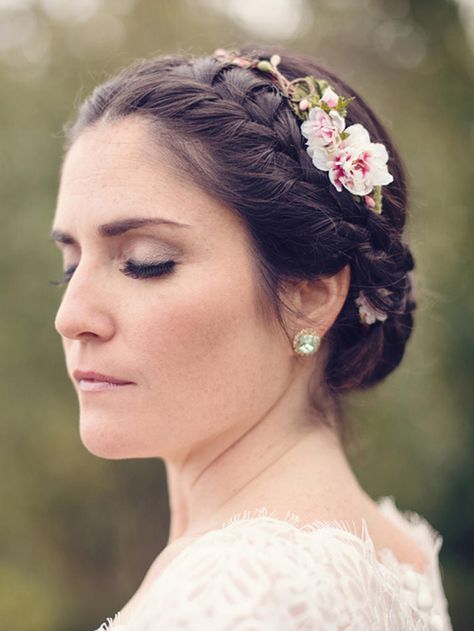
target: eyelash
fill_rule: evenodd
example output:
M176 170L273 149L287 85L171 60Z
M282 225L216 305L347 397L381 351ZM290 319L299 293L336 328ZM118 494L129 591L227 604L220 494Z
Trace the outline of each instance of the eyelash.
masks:
M175 265L175 260L169 260L161 263L147 264L139 264L129 259L121 270L124 274L133 278L138 279L148 278L160 276L170 273ZM55 285L63 285L69 282L77 266L73 266L65 270L63 278L59 280L49 280L50 284Z

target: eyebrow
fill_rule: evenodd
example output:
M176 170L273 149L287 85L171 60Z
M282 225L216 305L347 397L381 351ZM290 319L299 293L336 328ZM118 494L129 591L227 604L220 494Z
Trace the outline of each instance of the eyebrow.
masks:
M101 237L107 238L121 235L133 229L139 228L143 226L163 224L168 225L172 225L178 227L192 227L188 224L185 224L162 218L152 218L139 217L135 218L127 218L100 225L97 229L97 234ZM50 236L52 241L68 244L75 244L77 243L73 236L63 231L55 229L54 228Z

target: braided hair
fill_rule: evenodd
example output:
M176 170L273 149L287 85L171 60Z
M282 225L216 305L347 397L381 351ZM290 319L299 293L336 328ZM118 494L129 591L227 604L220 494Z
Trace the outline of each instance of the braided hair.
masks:
M165 55L138 60L95 89L80 107L76 120L65 124L66 151L84 129L103 120L115 121L127 116L139 116L146 121L157 148L165 148L172 167L237 212L245 221L251 235L261 287L283 329L282 308L289 308L282 301L278 290L286 279L310 279L334 275L349 263L351 270L351 283L346 300L335 322L326 335L329 350L324 371L325 386L335 400L344 391L368 388L383 380L400 363L413 327L414 302L410 273L415 264L409 248L402 240L407 204L406 178L400 158L385 129L372 110L352 88L309 56L280 49L248 46L239 49L243 55L265 59L276 53L281 57L280 69L288 79L308 75L326 78L340 96L356 97L348 111L347 125L361 123L368 131L372 141L384 143L389 155L388 168L395 180L384 189L383 214L377 214L355 203L349 190L337 191L329 183L328 174L315 168L306 150L297 119L283 96L264 74L226 63L211 56L193 57ZM360 289L377 309L387 313L387 319L366 327L361 323L355 302Z

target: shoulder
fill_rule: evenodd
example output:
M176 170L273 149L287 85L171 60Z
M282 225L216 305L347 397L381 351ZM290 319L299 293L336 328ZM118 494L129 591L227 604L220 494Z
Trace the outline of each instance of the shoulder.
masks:
M374 546L368 536L355 534L341 523L340 527L320 525L303 528L296 527L290 522L270 517L239 519L219 529L210 531L199 537L175 551L165 572L169 581L174 575L181 575L183 569L190 565L197 567L201 559L209 569L226 574L230 568L240 568L258 567L263 571L280 574L293 573L296 569L303 570L308 575L322 572L327 577L327 569L336 563L338 571L342 569L355 571L359 569L363 559L369 564L377 563ZM374 569L380 569L374 564Z
M154 628L188 631L203 629L210 631L297 631L305 629L324 629L330 631L340 631L349 627L355 631L369 629L413 631L426 628L435 631L452 631L444 597L432 582L437 577L431 573L423 576L400 563L389 553L381 561L366 527L359 532L350 530L346 522L311 522L301 528L290 522L270 517L231 520L221 528L198 536L174 554L162 573L150 583L133 615L116 631L147 631Z
M221 529L209 532L189 544L172 562L158 579L151 585L134 622L136 629L147 628L146 624L161 624L161 628L202 629L235 629L238 623L252 623L252 629L304 629L319 622L321 628L338 630L348 624L366 606L370 609L378 599L387 606L387 590L383 588L391 578L390 573L382 567L363 540L347 530L330 527L304 531L284 522L270 518L261 518L235 522ZM399 592L389 590L395 603Z

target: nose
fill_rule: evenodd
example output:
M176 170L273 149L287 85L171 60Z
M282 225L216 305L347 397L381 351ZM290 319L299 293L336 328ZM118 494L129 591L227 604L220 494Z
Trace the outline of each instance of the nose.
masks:
M105 279L100 277L98 273L89 266L89 272L86 267L79 264L68 283L55 317L54 324L56 330L61 336L73 340L108 339L114 335L114 321L112 315L112 309L110 292L105 289Z

